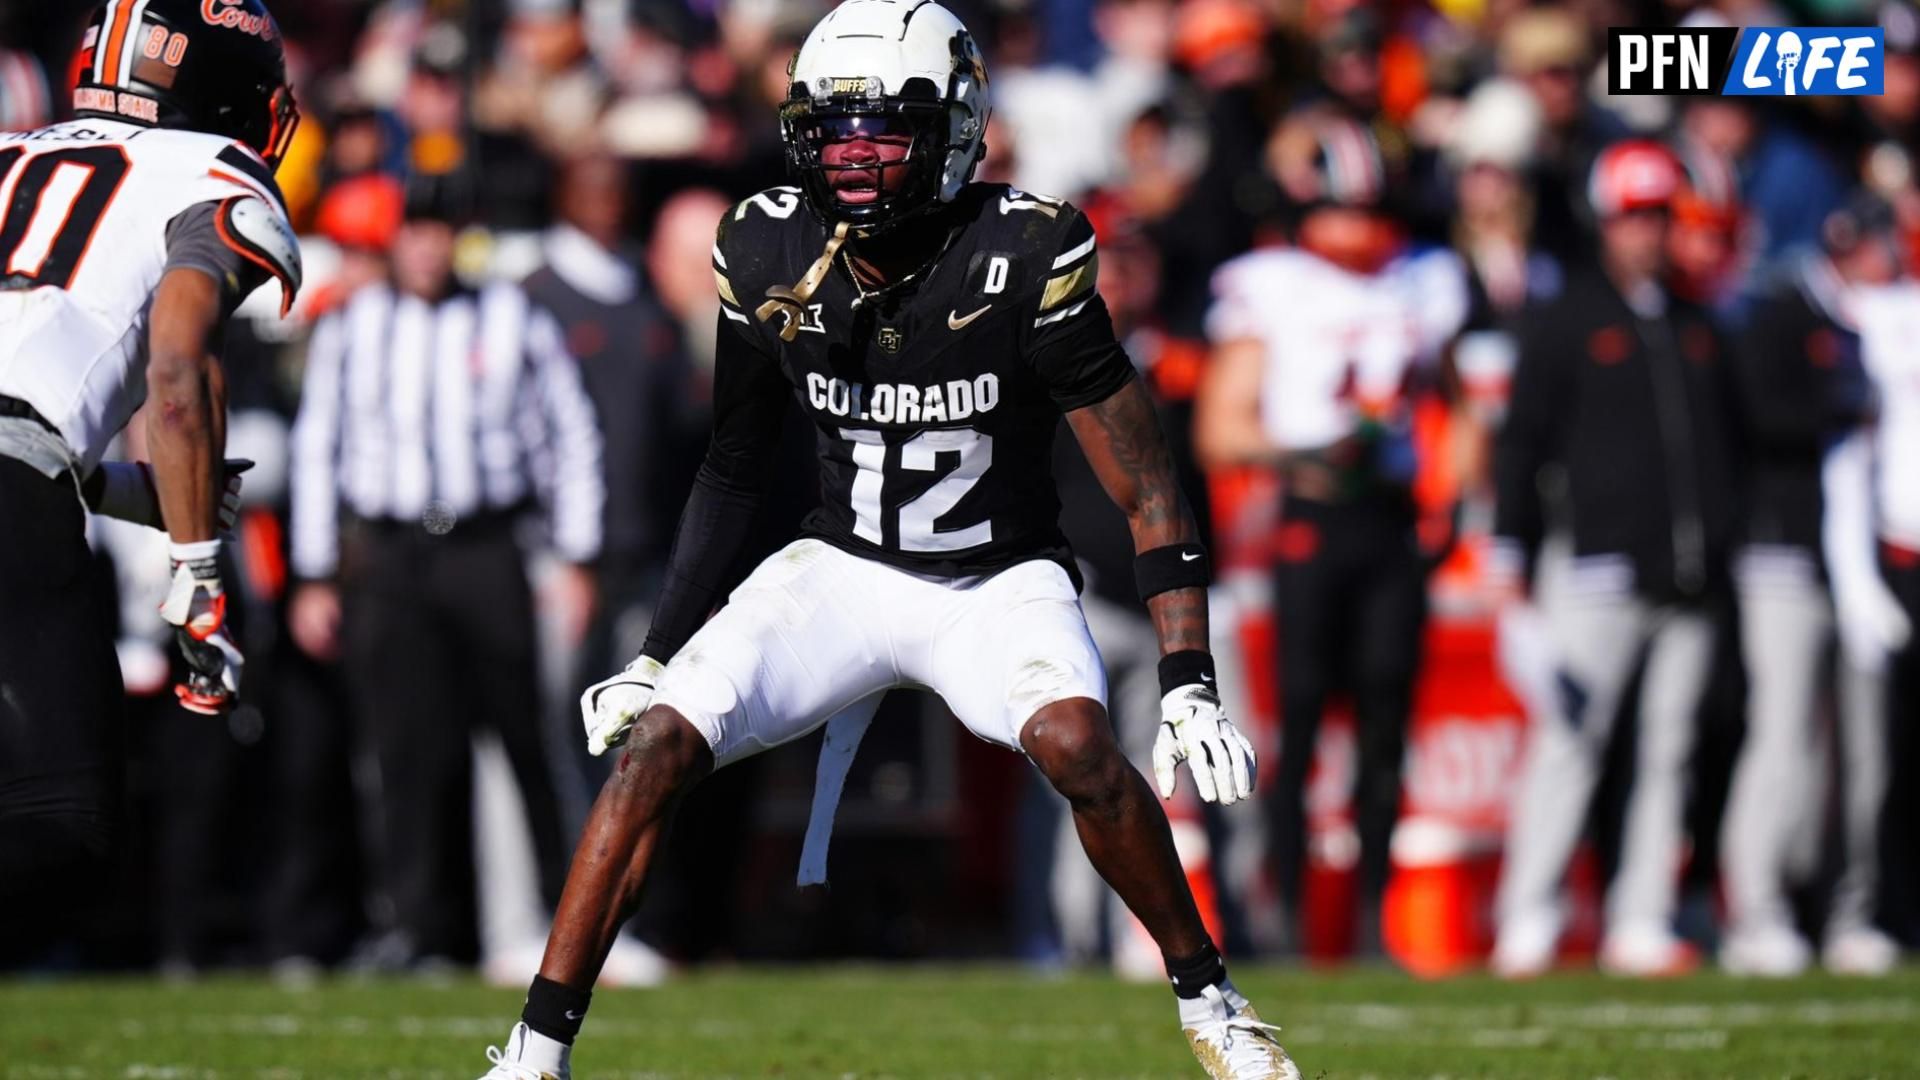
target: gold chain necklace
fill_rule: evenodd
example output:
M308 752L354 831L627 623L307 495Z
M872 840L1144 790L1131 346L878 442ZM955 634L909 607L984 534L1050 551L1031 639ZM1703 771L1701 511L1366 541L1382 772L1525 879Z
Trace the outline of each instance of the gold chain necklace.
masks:
M913 283L933 270L951 247L961 231L957 226L949 231L940 249L918 268L895 282L888 283L877 289L869 290L863 285L850 253L850 245L841 247L838 253L858 294L852 306L856 311L868 302Z
M842 247L839 253L850 279L858 294L852 306L857 310L874 297L878 293L869 291L863 284L858 270L852 260L850 253L846 247ZM904 284L913 277L911 275L899 284Z

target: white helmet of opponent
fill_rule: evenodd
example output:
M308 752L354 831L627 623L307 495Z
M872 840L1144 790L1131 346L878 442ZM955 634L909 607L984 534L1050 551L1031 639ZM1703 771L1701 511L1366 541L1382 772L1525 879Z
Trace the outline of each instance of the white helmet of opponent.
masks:
M971 179L985 152L984 136L991 109L985 64L976 42L958 18L934 0L847 0L816 24L791 63L789 95L780 112L788 160L814 212L829 221L846 221L864 232L875 232L953 200ZM833 135L833 123L854 118L882 119L912 131L906 178L896 193L865 205L844 205L834 197L818 148Z

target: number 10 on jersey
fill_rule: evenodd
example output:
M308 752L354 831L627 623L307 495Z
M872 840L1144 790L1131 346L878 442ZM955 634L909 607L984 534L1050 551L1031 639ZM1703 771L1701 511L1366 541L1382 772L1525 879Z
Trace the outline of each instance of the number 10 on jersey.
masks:
M920 552L946 552L966 550L992 541L991 521L943 531L936 528L938 520L956 507L992 465L992 437L969 428L924 430L898 446L894 482L888 483L888 465L892 450L881 431L842 428L838 434L850 444L850 455L857 468L850 494L856 536L885 547L886 489L913 481L900 473L938 473L958 455L958 465L942 475L921 494L894 507L898 550Z

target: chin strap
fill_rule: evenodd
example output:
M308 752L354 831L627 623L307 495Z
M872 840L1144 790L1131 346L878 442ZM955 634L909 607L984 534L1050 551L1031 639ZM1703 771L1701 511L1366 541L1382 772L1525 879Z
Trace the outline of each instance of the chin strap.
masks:
M778 335L787 343L795 340L803 321L806 306L831 270L834 259L849 238L850 225L841 221L836 226L821 255L810 267L801 280L791 287L773 286L766 289L767 301L756 309L756 317L763 322L769 321L777 313L785 313L786 320Z

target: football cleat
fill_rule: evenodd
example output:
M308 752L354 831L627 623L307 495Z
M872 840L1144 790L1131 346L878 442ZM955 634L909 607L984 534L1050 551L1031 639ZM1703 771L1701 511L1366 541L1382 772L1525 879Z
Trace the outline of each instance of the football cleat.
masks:
M1195 1056L1211 1080L1301 1080L1301 1074L1276 1037L1279 1027L1262 1022L1247 1000L1229 988L1226 992L1216 985L1203 989L1201 998L1180 1000L1183 1028Z
M489 1045L485 1053L492 1067L480 1080L570 1080L568 1047L560 1047L556 1053L552 1048L558 1045L533 1033L525 1022L515 1024L504 1050ZM533 1058L537 1056L543 1058L536 1064Z
M1780 923L1770 923L1752 927L1737 928L1725 938L1719 951L1718 960L1723 970L1732 975L1753 977L1786 978L1802 975L1812 961L1812 949L1805 940L1790 927Z
M1869 927L1844 931L1828 937L1822 950L1821 962L1828 972L1838 975L1875 977L1889 975L1900 963L1900 947L1896 941L1877 929Z
M1560 920L1556 912L1549 910L1510 916L1502 920L1490 962L1490 968L1496 976L1506 979L1527 979L1540 977L1551 971L1557 958Z
M1599 965L1605 974L1633 978L1672 978L1692 973L1699 965L1699 951L1692 945L1679 939L1661 925L1630 925L1608 931L1600 948Z

